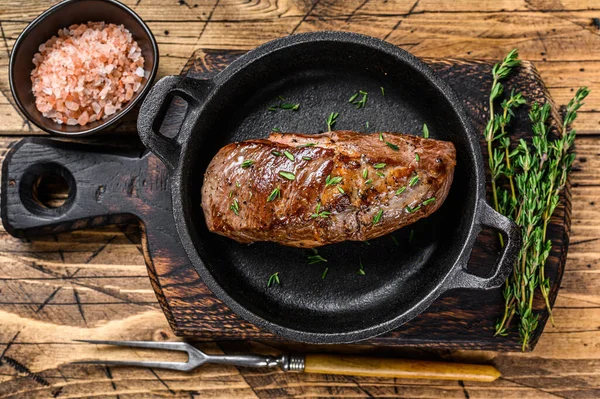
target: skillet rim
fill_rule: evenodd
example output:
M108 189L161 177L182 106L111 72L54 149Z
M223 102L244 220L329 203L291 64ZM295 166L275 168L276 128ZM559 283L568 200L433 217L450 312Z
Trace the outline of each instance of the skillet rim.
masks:
M284 51L295 46L318 42L336 42L366 47L386 54L416 70L437 92L451 107L459 119L462 134L467 136L468 149L475 165L474 204L470 222L464 227L468 229L467 237L452 266L444 276L437 281L435 288L421 296L412 306L395 317L366 328L333 333L304 331L281 325L260 316L233 298L215 279L200 257L200 252L204 250L202 243L192 240L193 219L189 218L184 205L188 199L184 197L183 171L193 158L188 153L193 136L177 138L181 148L180 156L171 176L173 211L178 233L184 248L192 264L204 282L215 295L236 314L259 327L274 333L284 338L307 343L330 344L355 342L373 337L395 329L424 311L443 293L453 288L453 281L470 256L476 239L481 229L481 201L485 202L485 179L483 169L483 159L479 148L479 144L462 104L451 88L422 61L406 51L392 44L379 39L355 33L345 32L324 31L298 34L270 41L241 56L210 80L207 95L199 112L218 96L221 87L246 67L258 62L276 51ZM191 131L195 131L197 126L193 126Z

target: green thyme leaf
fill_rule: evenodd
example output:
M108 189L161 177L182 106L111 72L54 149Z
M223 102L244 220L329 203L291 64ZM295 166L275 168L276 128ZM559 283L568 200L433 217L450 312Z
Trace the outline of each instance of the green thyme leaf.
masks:
M330 214L331 216L331 212L324 211L320 211L321 205L321 203L317 203L315 211L316 212L311 215L311 218L316 218L320 217L323 218L327 218Z
M336 112L332 112L329 116L326 121L328 129L328 131L331 131L332 128L335 124L339 115L340 114Z
M286 110L291 110L295 111L299 109L299 104L284 103L280 105L280 108Z
M435 197L431 197L423 201L422 205L426 206L436 201L436 198Z
M362 260L359 256L359 265L360 267L357 273L359 275L366 275L366 273L364 269L364 266L362 262Z
M234 199L233 203L230 206L230 210L232 210L235 214L239 216L239 204L237 199Z
M405 191L407 187L405 186L400 187L396 192L396 195L400 195L401 194Z
M339 176L331 177L331 175L328 175L326 179L326 186L333 185L341 183L342 179L343 178Z
M307 143L303 144L297 146L299 147L312 147L316 145L316 143L312 142L308 142L310 143Z
M380 209L376 215L374 215L373 220L373 225L374 225L380 222L382 218L383 214L383 209Z
M272 152L271 150L271 154L275 156L281 156L281 153L277 151L273 150Z
M284 178L290 180L295 180L296 176L293 173L285 171L279 171L279 175Z
M324 280L328 272L329 268L327 267L326 267L323 272L321 276L322 279Z
M256 162L253 160L244 160L240 166L244 169L249 167L251 166Z
M384 141L383 133L381 131L379 134L379 139L380 141Z
M289 152L290 151L284 150L283 152L284 154L289 160L294 161L295 161L295 159L294 155Z
M338 191L342 194L345 194L345 192L341 186L337 186Z
M385 144L390 148L395 151L399 151L399 147L396 145L392 143L386 141Z
M420 162L420 157L418 153L415 153L415 156L416 162Z
M273 127L272 130L272 132L281 132L281 129L277 128L278 127Z
M368 176L368 170L365 168L362 173L363 178L365 178L365 180Z
M274 284L279 284L280 286L279 272L276 272L269 277L267 284L267 288L269 288Z
M276 187L269 196L267 200L267 202L271 202L275 200L276 198L280 197L280 187Z
M414 175L416 176L412 177L409 183L409 187L411 187L415 185L416 185L419 180L419 176L418 175Z
M413 213L421 209L422 206L420 205L416 206L418 207L412 208L410 206L406 206L405 210L409 213Z
M302 159L308 161L312 160L312 158L308 156L303 156Z
M328 262L327 259L326 259L320 255L319 255L317 250L313 248L313 251L314 255L312 255L308 256L308 263L310 264L314 264L324 262Z
M348 102L350 103L354 102L357 97L358 97L359 93L357 92L351 96Z
M368 93L362 90L359 90L359 92L354 94L349 102L355 105L358 110L366 105ZM361 99L357 99L359 95L362 95Z
M382 95L383 96L385 96L385 92L384 87L380 87Z
M380 177L385 177L385 174L381 172L377 171L376 170L376 174Z
M422 130L423 132L423 137L425 138L429 138L429 130L426 124L424 122Z
M372 179L367 179L369 180L365 181L365 184L368 185L372 183Z
M372 166L376 169L382 169L387 165L384 163L378 163Z

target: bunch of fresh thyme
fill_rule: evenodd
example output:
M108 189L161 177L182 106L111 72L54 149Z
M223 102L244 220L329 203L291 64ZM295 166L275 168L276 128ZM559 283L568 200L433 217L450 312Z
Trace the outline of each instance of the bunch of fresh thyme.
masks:
M514 220L521 228L523 243L518 259L504 289L505 306L503 318L496 324L496 335L505 335L514 315L519 317L519 329L523 351L528 347L530 338L538 324L538 315L533 313L533 302L536 290L539 286L552 320L549 298L550 281L544 276L544 267L552 246L551 241L546 239L547 226L559 200L559 195L564 187L575 156L572 152L576 132L570 127L589 92L588 88L580 88L567 107L567 112L557 138L551 139L549 126L550 105L534 103L529 113L533 134L530 144L521 138L513 151L507 130L516 108L525 103L525 99L518 93L511 92L510 97L501 102L502 113L494 113L494 103L503 93L502 79L506 78L519 63L517 50L512 50L501 63L496 64L492 70L493 82L489 103L490 117L484 133L487 142L494 208ZM506 189L498 184L499 179L504 179Z

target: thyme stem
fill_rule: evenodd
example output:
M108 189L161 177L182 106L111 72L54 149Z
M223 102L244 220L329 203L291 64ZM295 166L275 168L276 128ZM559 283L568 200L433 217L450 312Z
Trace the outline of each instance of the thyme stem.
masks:
M497 180L500 174L500 168L502 164L502 157L498 157L496 152L493 151L493 142L498 139L496 134L500 126L497 115L494 112L494 102L503 93L503 87L500 81L508 76L514 67L518 66L520 62L518 59L518 53L517 49L513 49L504 59L501 63L497 63L492 69L493 81L488 104L490 116L484 134L487 143L488 155L488 159L490 170L490 178L491 182L494 208L496 211L500 211L498 196ZM504 245L504 237L499 232L499 238L502 248Z

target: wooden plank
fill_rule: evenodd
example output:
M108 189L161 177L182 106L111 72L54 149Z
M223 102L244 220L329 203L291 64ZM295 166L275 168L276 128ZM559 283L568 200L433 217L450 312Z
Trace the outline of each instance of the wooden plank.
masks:
M355 16L375 15L382 16L403 16L407 14L438 13L475 12L530 12L538 10L559 12L588 11L599 10L598 4L593 0L563 0L559 2L529 2L521 0L506 0L502 1L486 0L476 2L465 0L449 2L442 0L421 0L417 2L413 0L327 0L313 8L315 13L321 15L333 15L352 19ZM158 0L124 0L123 3L130 7L144 19L150 21L159 19L177 21L187 21L191 20L206 21L214 7L211 20L218 21L223 20L234 21L244 19L260 19L304 16L313 6L313 1L280 0L276 2L265 0L246 1L242 0L222 0L217 3L215 0L192 0L183 2ZM19 0L4 1L0 6L1 21L31 20L60 0L35 0L24 3Z
M538 11L524 12L543 8L523 2L504 2L501 8L497 2L483 2L483 12L465 8L468 2L459 2L456 9L446 13L439 2L420 2L410 15L406 15L410 9L411 2L368 2L359 10L352 14L363 3L357 2L324 2L311 11L308 3L281 1L274 4L264 1L249 3L238 1L221 2L215 7L213 1L199 2L198 7L181 5L174 1L166 6L159 0L143 0L135 9L146 20L158 39L161 55L159 76L178 73L194 50L200 47L209 48L250 49L273 38L284 36L294 31L299 32L325 29L334 30L350 30L384 38L422 57L500 58L515 46L519 47L522 58L537 61L543 79L555 79L560 76L567 80L562 84L551 83L550 92L559 104L569 100L572 89L586 83L593 91L588 104L597 104L600 88L597 77L598 65L579 65L582 53L588 61L600 61L598 30L590 24L597 15L592 3L578 5L573 2ZM48 6L47 2L39 0L20 8L10 7L11 1L1 7L7 7L1 21L4 39L0 45L0 70L8 67L8 51L28 21ZM0 122L0 133L28 132L30 128L10 103L11 99L8 84L4 76L0 81L0 115L6 115ZM576 125L581 133L594 133L600 128L600 109L585 109ZM542 65L560 60L562 72L557 76L555 67ZM136 127L130 122L125 127L133 131ZM251 36L244 32L255 32Z

